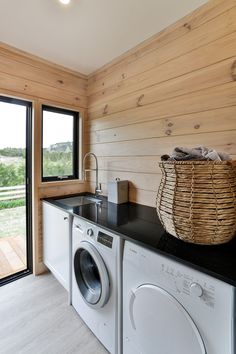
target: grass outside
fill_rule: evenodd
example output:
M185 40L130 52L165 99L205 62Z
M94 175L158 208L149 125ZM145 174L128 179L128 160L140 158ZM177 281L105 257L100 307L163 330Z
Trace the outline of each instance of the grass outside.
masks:
M15 208L21 206L25 206L25 198L21 198L23 199L9 200L0 201L0 210L5 209Z
M19 207L15 207L8 209L4 209L0 210L0 238L16 236L20 236L24 238L26 237L26 210L25 206L17 206Z

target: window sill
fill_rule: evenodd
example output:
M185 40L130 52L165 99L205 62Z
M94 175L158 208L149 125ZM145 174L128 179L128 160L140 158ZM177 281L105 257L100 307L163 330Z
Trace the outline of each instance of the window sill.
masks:
M71 179L69 180L53 181L47 182L40 182L39 187L53 187L66 185L70 185L83 184L87 182L81 179Z

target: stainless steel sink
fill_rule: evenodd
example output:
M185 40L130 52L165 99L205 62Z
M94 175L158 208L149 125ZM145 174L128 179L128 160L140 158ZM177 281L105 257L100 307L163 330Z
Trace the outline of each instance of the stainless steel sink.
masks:
M76 197L72 197L60 199L56 200L57 202L66 206L73 207L79 206L96 203L102 203L102 200L93 197L87 196L74 196Z

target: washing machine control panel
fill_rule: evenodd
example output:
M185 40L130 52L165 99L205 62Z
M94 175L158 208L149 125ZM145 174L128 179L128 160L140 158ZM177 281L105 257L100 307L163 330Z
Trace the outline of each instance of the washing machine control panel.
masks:
M178 269L169 266L169 265L162 263L161 266L161 272L164 277L168 282L169 286L173 289L178 293L190 297L194 298L199 299L206 305L214 309L215 303L215 286L208 282L203 279L198 279L193 276Z
M104 233L100 231L99 230L97 238L97 242L98 242L109 248L112 248L113 241L113 237Z

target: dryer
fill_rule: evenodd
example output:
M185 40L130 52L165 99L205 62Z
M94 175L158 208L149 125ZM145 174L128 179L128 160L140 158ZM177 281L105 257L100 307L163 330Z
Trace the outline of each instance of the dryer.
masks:
M232 354L236 354L235 341L235 287L214 278L147 249L126 241L124 249L123 270L123 354Z
M100 341L108 350L111 354L117 354L119 351L121 337L120 330L120 304L121 262L121 239L117 236L78 217L74 217L73 223L72 234L72 295L71 297L72 305L87 325L93 332Z

